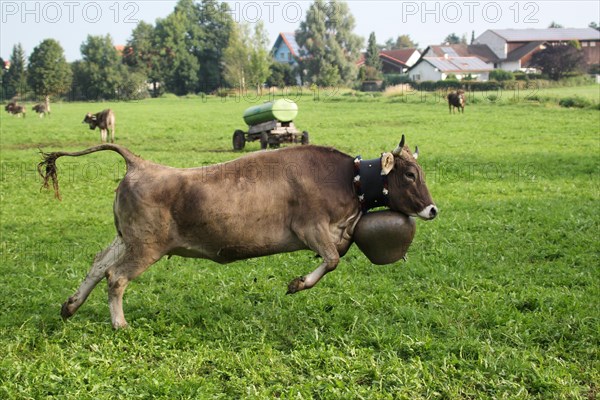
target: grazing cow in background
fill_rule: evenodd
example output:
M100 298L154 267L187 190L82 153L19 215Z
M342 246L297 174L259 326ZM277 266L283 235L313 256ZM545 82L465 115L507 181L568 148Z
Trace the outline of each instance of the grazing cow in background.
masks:
M18 116L23 115L24 119L26 116L26 108L25 106L14 103L8 103L10 104L5 107L5 110L11 114L16 115Z
M288 294L311 288L326 274L334 270L353 242L355 228L367 209L384 205L398 213L427 220L435 219L437 211L424 180L423 171L416 161L416 155L404 146L404 135L398 147L361 167L361 160L331 148L308 145L251 154L226 163L187 169L172 168L144 160L123 147L111 144L103 144L82 151L46 153L38 168L47 188L51 179L57 198L59 194L55 162L61 156L80 156L106 150L117 152L126 160L127 172L117 188L113 207L116 236L111 245L97 255L90 270L78 289L62 306L61 316L70 318L84 302L97 283L106 277L108 283L108 298L113 328L119 328L127 326L122 307L122 297L127 284L164 256L177 256L209 259L222 264L250 258L306 249L312 250L322 257L322 262L314 271L289 283Z
M108 140L107 136L109 128L111 131L111 139L110 141L114 143L115 123L115 116L114 112L110 109L106 109L96 114L87 113L82 123L86 123L89 124L90 129L93 130L97 127L100 129L101 135L101 142L107 142Z
M35 105L31 108L37 113L38 113L40 118L44 117L47 113L49 116L50 112L50 111L46 104L42 103L39 103Z
M464 90L460 89L461 90L454 91L448 94L447 98L449 107L449 112L454 114L456 107L460 113L464 113L465 101Z
M5 107L5 111L9 113L10 114L12 114L12 111L14 108L18 103L17 97L13 97Z
M50 100L49 96L46 96L45 99L44 103L39 103L34 106L33 105L33 110L38 113L40 118L46 115L46 114L50 115L51 110L50 109Z

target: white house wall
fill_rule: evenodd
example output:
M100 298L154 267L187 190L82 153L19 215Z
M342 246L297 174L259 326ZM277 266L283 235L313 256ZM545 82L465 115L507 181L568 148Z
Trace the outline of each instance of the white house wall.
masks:
M521 65L520 61L516 60L518 61L504 61L497 67L505 71L510 71L512 72L517 71L521 69Z
M474 43L477 44L484 44L488 46L500 59L505 59L507 56L507 44L506 40L489 30L486 31L477 38Z
M411 70L409 74L410 78L414 81L437 81L443 79L441 73L435 69L432 65L427 62L423 61Z

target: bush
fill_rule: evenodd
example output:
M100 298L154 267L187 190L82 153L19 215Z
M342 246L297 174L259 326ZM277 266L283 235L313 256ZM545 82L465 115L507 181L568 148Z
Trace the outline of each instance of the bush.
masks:
M276 62L273 62L269 67L270 75L267 79L266 83L268 87L280 87L293 86L297 84L295 75L292 67L288 64Z
M360 80L365 81L373 81L382 80L382 76L381 72L374 67L365 65L360 68L359 72L359 76Z
M500 81L498 82L505 81L514 80L515 78L514 74L511 72L498 69L494 69L496 70L491 71L489 75L489 79L491 80Z
M496 94L491 94L487 96L486 95L486 100L491 103L497 103L500 98L501 97Z
M140 73L134 72L127 72L123 74L123 80L118 89L118 96L120 100L139 100L144 99L149 97L147 79L145 75Z
M408 74L385 74L384 77L384 87L393 86L395 86L401 84L410 83L412 82Z
M578 96L569 96L571 97L566 97L562 98L559 100L559 104L561 107L572 108L584 108L591 107L591 103L588 99Z

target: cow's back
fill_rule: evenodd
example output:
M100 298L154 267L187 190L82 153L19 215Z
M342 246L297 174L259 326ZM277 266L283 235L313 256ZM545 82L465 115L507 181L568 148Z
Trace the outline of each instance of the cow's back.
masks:
M331 241L340 241L345 232L352 227L360 215L359 206L353 187L353 158L333 149L315 146L303 146L255 153L229 162L201 168L178 169L147 163L142 172L127 176L120 185L115 204L115 215L118 229L131 230L122 234L139 239L150 231L159 248L164 245L166 253L208 258L221 262L306 248L302 236L305 230L319 223L329 224L332 234Z
M105 129L114 128L115 124L115 115L112 109L106 109L96 114L96 125L101 129Z

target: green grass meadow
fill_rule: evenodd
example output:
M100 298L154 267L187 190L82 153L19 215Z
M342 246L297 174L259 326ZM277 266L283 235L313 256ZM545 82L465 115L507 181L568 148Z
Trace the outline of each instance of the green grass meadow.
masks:
M111 107L117 116L116 140L144 158L177 167L192 167L230 160L259 149L259 142L248 143L243 152L232 152L232 132L243 128L242 111L263 98L171 97L133 102L95 103L55 103L50 118L0 116L1 136L0 399L270 399L595 399L600 398L600 110L563 108L550 101L538 102L511 94L502 101L471 100L463 115L449 115L447 105L430 93L383 97L324 91L291 96L299 104L298 129L310 131L311 143L335 147L349 154L372 158L395 147L404 133L410 146L420 145L420 161L441 214L433 222L417 221L417 232L406 262L374 267L354 245L335 270L312 289L286 297L287 282L314 269L319 262L310 251L290 253L222 265L205 260L174 258L161 260L128 287L123 304L130 328L116 332L111 327L104 280L72 319L64 323L59 316L60 306L82 282L96 253L108 245L115 236L112 213L114 191L124 173L124 161L112 151L75 158L61 158L58 162L62 201L55 200L51 191L40 191L41 179L37 176L38 148L48 151L83 149L99 143L100 134L81 123L85 113ZM547 97L579 95L599 104L599 86L548 90Z

